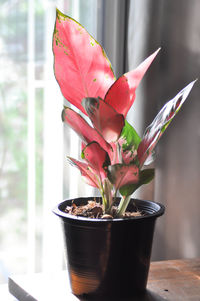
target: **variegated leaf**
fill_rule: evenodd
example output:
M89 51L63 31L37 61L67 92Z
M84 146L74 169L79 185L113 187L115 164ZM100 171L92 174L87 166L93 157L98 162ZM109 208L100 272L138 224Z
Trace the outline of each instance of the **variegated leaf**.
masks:
M160 138L168 126L179 110L189 94L195 82L196 81L193 81L182 90L171 100L165 104L165 105L157 115L153 121L147 128L145 131L143 138L138 148L138 157L140 164L141 167L154 149Z
M123 129L120 137L118 141L121 147L121 151L122 159L125 164L128 164L136 158L137 153L137 149L141 140L141 139L133 127L125 120L125 125Z
M116 164L108 166L108 178L113 185L118 189L123 186L126 185L134 184L138 183L139 175L139 167L134 164L124 165L126 164Z
M110 166L110 159L107 152L96 142L90 142L82 151L82 159L84 159L88 162L90 166L92 166L97 173L100 177L102 181L106 178L107 174L106 175L105 168L106 170L109 164Z
M124 186L120 188L120 192L122 196L128 196L130 195L141 186L148 183L153 180L155 174L155 170L153 169L146 169L141 171L140 170L138 183L134 184L136 183L125 185Z
M99 97L103 98L109 88L115 80L111 64L106 55L103 49L97 41L87 32L83 26L73 19L57 10L56 20L53 38L54 66L55 75L64 97L72 104L85 113L85 111L81 105L81 100L85 97Z
M100 182L100 180L98 176L95 172L87 163L81 162L73 158L69 157L68 158L69 162L74 166L78 168L80 170L81 174L85 180L87 184L88 184L94 187L99 188Z
M99 143L99 144L105 151L110 152L112 151L110 144L108 144L100 134L85 121L85 119L76 112L70 108L66 107L63 111L62 113L62 117L63 121L69 125L80 137L87 144L93 141L95 141Z
M93 124L93 125L104 138L108 143L118 140L119 137L124 126L124 117L123 115L118 113L109 105L105 103L102 99L98 98L93 98L89 97L91 98L85 98L82 100L82 104L86 111Z

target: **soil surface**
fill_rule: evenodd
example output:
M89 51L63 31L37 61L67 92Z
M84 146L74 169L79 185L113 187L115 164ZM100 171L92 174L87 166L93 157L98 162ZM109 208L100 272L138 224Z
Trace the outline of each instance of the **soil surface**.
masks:
M103 209L102 204L96 201L93 201L91 200L85 205L78 206L73 202L71 206L67 206L65 210L65 212L70 214L72 215L84 217L93 218L103 218L101 219L108 218L113 218L116 216L117 208L118 207L114 206L113 205L110 216L109 214L103 214ZM136 217L144 215L143 213L136 210L136 211L129 212L131 211L126 211L122 217L126 218L127 217Z

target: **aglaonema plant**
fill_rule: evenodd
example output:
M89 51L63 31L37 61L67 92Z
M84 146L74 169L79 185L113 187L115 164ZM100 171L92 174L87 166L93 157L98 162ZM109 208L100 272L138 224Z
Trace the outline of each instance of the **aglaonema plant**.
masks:
M64 97L90 119L90 124L78 113L69 107L64 107L62 114L62 121L67 124L78 134L82 141L81 161L68 156L69 161L78 168L88 184L98 188L101 194L104 213L111 214L113 204L118 194L122 196L115 217L121 217L124 213L132 195L141 185L149 183L154 177L154 169L142 167L152 161L154 149L160 138L186 99L195 82L191 82L172 99L168 101L145 131L142 139L125 118L135 99L136 89L157 54L159 49L152 54L135 69L122 75L116 79L110 62L101 46L84 28L81 24L57 10L55 27L53 37L54 66L55 76Z

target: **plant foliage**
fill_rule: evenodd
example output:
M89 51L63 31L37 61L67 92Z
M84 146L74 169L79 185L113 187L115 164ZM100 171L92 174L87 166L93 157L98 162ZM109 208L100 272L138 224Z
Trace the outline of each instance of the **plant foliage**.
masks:
M62 113L63 122L69 125L79 136L83 140L82 148L81 161L69 157L70 162L78 168L88 184L98 188L101 192L105 214L110 212L118 191L122 197L116 216L121 216L125 211L132 193L142 185L150 182L154 177L154 169L143 169L144 164L153 158L154 149L160 138L186 99L193 86L195 81L190 83L162 108L153 121L146 129L143 138L140 138L136 131L126 120L127 114L135 99L137 87L154 59L158 53L159 49L152 54L135 69L123 75L116 80L110 62L101 46L84 28L81 24L57 10L56 20L53 38L54 63L55 75L64 97L90 119L92 126L80 115L71 108L65 107Z

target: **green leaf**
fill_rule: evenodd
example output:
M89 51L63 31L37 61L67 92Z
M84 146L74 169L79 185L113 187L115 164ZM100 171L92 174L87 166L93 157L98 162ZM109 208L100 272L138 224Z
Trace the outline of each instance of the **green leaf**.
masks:
M155 170L153 169L147 169L140 171L139 178L139 179L138 183L134 184L126 185L120 188L120 190L119 190L122 196L128 196L130 195L142 185L147 184L151 181L153 180L155 174Z
M141 140L140 136L139 136L134 128L129 124L127 120L125 120L125 125L123 128L119 139L120 143L122 146L123 151L131 150L134 148L136 151L138 147L141 141Z
M131 163L133 163L137 164L137 159L136 161L137 155L137 148L141 141L141 139L133 127L125 120L125 125L122 130L118 143L120 145L121 149L121 153L123 164L124 162L127 166L128 165Z

